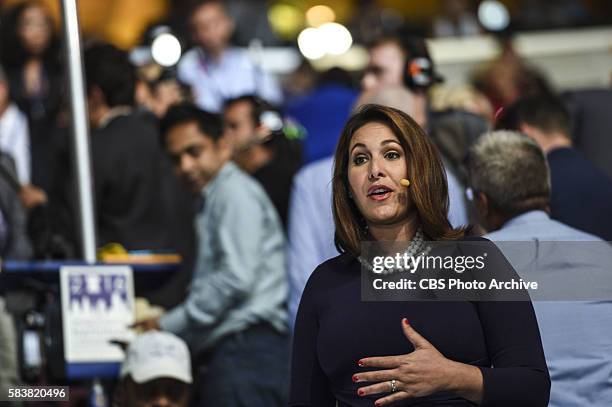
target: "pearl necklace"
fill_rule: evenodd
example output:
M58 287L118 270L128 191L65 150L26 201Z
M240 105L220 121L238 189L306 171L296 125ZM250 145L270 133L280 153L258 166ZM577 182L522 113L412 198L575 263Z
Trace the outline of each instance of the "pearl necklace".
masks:
M431 246L426 246L424 240L424 234L421 228L419 228L410 242L406 250L401 257L407 256L408 257L415 257L422 254L426 255L432 250ZM395 272L408 271L411 269L397 268L385 268L381 271L374 272L374 266L362 257L360 255L358 259L362 265L366 267L371 271L377 274L390 274Z

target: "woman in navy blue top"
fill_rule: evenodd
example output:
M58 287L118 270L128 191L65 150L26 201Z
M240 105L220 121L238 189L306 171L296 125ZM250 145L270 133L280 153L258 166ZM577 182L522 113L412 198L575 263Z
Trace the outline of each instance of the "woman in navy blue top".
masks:
M518 407L547 406L550 382L534 311L529 301L501 302L437 301L361 302L361 243L365 241L420 241L423 237L433 240L463 240L464 230L453 230L446 217L448 202L444 170L435 148L421 129L409 116L395 109L368 104L352 117L344 128L336 151L333 184L333 204L337 244L343 254L320 265L311 276L303 293L295 325L290 400L290 406L473 406ZM403 186L400 179L410 180L409 187Z

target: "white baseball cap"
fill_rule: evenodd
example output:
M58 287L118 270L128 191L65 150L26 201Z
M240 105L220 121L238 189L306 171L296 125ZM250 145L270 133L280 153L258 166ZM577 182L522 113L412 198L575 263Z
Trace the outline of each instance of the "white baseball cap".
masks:
M188 348L184 341L170 332L150 331L139 335L129 345L126 356L120 371L120 377L123 378L129 374L136 383L142 383L161 378L172 378L190 384L192 383L190 356Z

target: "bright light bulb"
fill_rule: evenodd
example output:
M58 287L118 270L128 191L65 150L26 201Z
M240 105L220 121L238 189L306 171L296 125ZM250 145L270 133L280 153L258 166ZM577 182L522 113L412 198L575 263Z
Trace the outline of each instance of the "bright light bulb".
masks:
M181 54L181 46L179 41L174 35L167 33L163 33L156 37L153 42L151 48L152 57L157 64L167 67L175 65L180 60Z
M326 49L325 45L326 39L322 37L320 29L314 28L305 28L299 35L297 40L299 49L302 54L305 57L309 59L317 59L323 57Z
M334 55L340 55L346 52L351 46L353 41L350 33L348 29L342 25L337 23L328 23L321 25L318 29L323 40L326 53Z
M486 0L481 2L478 8L478 18L483 27L492 31L500 31L504 29L509 25L510 19L509 13L506 7L498 1L494 0Z

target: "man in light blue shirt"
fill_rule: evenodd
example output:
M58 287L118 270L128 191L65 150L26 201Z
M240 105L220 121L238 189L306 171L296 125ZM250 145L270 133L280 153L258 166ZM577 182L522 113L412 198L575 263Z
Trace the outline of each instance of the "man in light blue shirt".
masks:
M486 237L497 242L501 249L523 278L527 278L525 272L532 272L535 278L549 278L540 282L565 288L559 292L574 293L577 289L570 280L584 280L589 291L605 293L612 279L609 268L612 248L596 236L583 232L551 219L548 213L550 194L549 171L544 154L535 142L517 132L499 131L482 136L471 149L468 164L469 178L479 218L489 233ZM607 301L557 301L553 298L546 298L553 301L533 301L537 317L552 384L549 407L612 406L612 291L607 291ZM601 283L606 287L588 287L595 281ZM591 256L590 247L601 256ZM543 285L540 290L551 288Z
M266 73L253 62L246 51L235 48L229 48L228 43L234 29L234 23L227 13L222 1L205 1L196 6L191 14L190 22L194 41L197 45L183 56L178 65L178 77L180 81L190 86L194 95L195 102L200 108L217 113L221 111L225 100L248 94L256 94L271 103L277 105L282 102L282 93L275 79Z
M159 319L142 322L143 328L159 328L173 333L185 339L191 348L196 364L208 373L202 374L204 386L199 386L201 406L279 406L284 404L288 359L287 316L285 306L287 292L284 249L284 235L278 214L259 183L243 172L230 159L232 151L228 138L224 136L221 118L190 105L181 105L171 108L162 122L162 131L165 147L178 175L192 191L200 193L204 203L196 218L196 229L199 241L193 279L188 296L183 303L168 312Z

